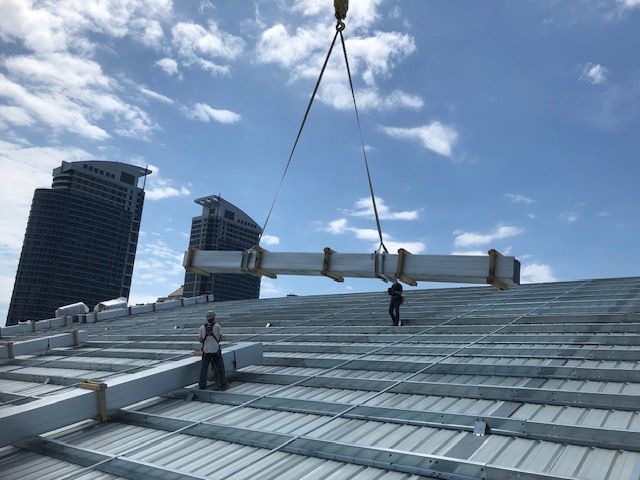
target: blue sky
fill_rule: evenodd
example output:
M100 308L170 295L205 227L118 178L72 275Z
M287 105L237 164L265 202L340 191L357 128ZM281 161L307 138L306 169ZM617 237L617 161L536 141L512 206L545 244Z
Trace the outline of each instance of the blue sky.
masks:
M640 110L640 1L446 1L352 0L345 31L367 149L388 246L426 254L483 253L492 247L521 259L524 282L638 275ZM51 170L64 160L101 159L151 165L132 289L132 302L151 300L175 290L183 281L182 254L188 242L191 218L201 213L193 198L219 193L263 224L310 93L335 30L331 0L264 1L68 0L35 1L0 0L0 244L0 317L5 317L34 188L51 186ZM270 250L319 252L327 245L340 252L371 252L376 246L367 185L342 57L334 54L266 231L263 246ZM347 279L342 285L320 277L285 277L263 281L262 296L383 290L379 281Z

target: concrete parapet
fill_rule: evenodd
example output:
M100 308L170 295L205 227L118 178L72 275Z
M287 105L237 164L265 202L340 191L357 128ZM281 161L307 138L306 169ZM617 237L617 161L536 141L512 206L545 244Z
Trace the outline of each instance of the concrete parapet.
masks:
M74 332L70 332L44 337L29 340L0 343L0 359L12 358L16 356L33 354L55 348L74 346L78 342L83 342L88 340L88 332L80 330L76 336Z
M31 332L31 325L28 323L21 323L19 324L0 328L0 336L4 337L8 337L18 335L24 333Z
M120 318L129 315L129 308L117 308L119 309L108 310L104 310L98 313L95 313L96 321L98 322L115 318Z
M130 310L130 314L133 315L144 313L153 312L154 310L154 305L156 304L146 304L144 305L137 305L129 307Z
M176 308L181 306L181 302L178 300L167 300L169 301L155 303L155 311L165 310L167 309Z

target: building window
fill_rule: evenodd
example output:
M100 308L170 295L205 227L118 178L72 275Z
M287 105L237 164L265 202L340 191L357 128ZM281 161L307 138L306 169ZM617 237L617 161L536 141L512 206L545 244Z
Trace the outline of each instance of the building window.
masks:
M225 210L224 214L224 218L230 220L234 220L235 218L235 214L234 212L229 210Z
M133 185L135 184L135 177L132 175L125 172L121 172L120 178L120 182L121 181L128 184Z

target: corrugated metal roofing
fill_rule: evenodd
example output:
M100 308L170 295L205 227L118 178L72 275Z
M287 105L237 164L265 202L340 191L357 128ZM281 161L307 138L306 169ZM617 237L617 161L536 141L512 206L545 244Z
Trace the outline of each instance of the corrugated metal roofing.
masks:
M640 472L640 277L528 285L502 292L484 287L409 291L401 311L404 327L389 327L385 293L302 297L214 304L228 341L262 342L265 352L262 364L243 367L225 392L178 390L122 410L106 423L86 423L0 450L0 478L208 478L313 479L506 478L639 479ZM85 378L111 378L183 358L191 354L197 329L210 305L199 305L88 324L89 342L79 348L55 349L43 355L26 355L0 364L0 394L5 405L59 393Z

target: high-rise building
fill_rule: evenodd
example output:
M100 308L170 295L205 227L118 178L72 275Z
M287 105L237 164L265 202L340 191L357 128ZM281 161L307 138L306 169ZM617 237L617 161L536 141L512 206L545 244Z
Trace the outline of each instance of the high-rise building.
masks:
M257 245L261 229L256 222L240 209L219 196L212 195L196 199L195 203L203 207L202 215L193 218L190 239L190 245L199 249L236 251L245 250ZM184 297L190 297L214 293L214 301L221 301L259 298L260 288L260 278L249 274L214 274L208 277L187 271L185 275L184 290Z
M51 318L56 308L66 304L82 302L92 307L101 301L129 295L145 191L138 187L139 178L152 173L147 169L118 162L100 161L81 161L77 162L63 162L61 166L53 170L52 188L35 190L7 320L7 326L25 320Z

